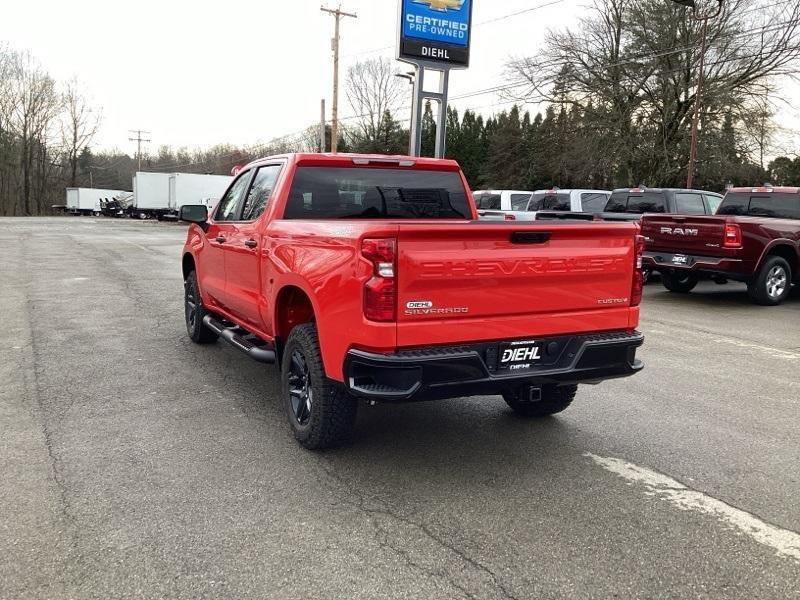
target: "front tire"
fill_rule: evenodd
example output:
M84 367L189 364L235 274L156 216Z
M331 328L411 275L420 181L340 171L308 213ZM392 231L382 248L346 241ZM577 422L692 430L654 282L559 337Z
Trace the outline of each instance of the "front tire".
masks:
M748 293L752 301L759 305L774 306L781 304L790 294L792 275L791 267L786 260L778 256L772 256L767 259L759 270L754 280L748 284Z
M354 428L357 409L357 400L340 387L326 377L315 325L310 323L297 326L291 331L282 355L282 396L289 423L298 442L308 450L319 450L338 447L350 442Z
M531 386L525 386L502 393L504 400L515 413L526 418L540 418L559 413L567 409L574 400L578 387L577 385L563 386L550 385L541 387L541 400L533 402L529 400Z
M691 292L697 286L699 279L696 275L689 273L684 273L672 271L662 271L661 274L662 283L666 289L672 292L685 294Z
M188 334L191 340L198 344L209 344L217 341L218 335L206 327L202 320L208 314L203 307L198 285L196 271L191 271L185 281L185 320Z

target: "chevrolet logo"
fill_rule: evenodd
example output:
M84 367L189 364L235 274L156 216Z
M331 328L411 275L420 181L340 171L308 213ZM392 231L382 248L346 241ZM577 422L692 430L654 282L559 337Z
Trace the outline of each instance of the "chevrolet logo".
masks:
M445 12L452 10L460 10L466 0L413 0L414 3L428 5L433 10Z

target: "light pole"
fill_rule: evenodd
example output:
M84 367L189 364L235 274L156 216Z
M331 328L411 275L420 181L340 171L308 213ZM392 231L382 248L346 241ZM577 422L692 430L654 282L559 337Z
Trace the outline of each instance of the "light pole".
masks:
M712 14L698 14L696 0L671 0L674 2L692 9L692 18L702 23L701 32L701 38L700 61L695 96L693 120L691 130L690 153L686 186L690 189L693 187L694 173L694 169L697 151L697 137L699 122L699 115L704 75L707 35L708 21L715 18L720 15L723 7L723 0L715 0L719 3L716 11Z
M407 80L412 87L413 88L416 82L416 71L409 71L405 73L395 72L395 77ZM414 103L415 95L412 88L412 107ZM409 146L413 146L413 141L411 141ZM413 114L412 115L412 126L413 124ZM411 128L409 131L411 137ZM413 151L410 151L410 154L413 154ZM411 112L413 113L413 107Z

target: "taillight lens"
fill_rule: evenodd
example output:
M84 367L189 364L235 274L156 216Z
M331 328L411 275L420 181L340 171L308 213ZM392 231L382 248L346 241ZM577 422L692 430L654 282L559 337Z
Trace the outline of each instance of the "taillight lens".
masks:
M635 307L640 305L642 299L644 280L642 271L643 265L643 254L645 247L645 238L641 235L636 235L635 241L634 264L634 269L631 293L631 306Z
M730 223L726 223L725 227L723 247L728 248L742 248L742 237L741 228L738 224Z
M396 239L392 238L383 239L366 239L362 241L361 251L363 256L373 264L373 277L366 282L364 290L364 315L369 320L379 322L392 322L396 320L396 299L397 295L396 274Z

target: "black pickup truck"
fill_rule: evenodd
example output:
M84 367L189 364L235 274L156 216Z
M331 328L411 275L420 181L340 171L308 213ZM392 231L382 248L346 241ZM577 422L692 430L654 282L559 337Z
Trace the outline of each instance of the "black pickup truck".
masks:
M654 213L688 215L714 215L724 196L716 193L702 190L671 188L648 188L640 187L631 189L626 188L614 190L606 205L605 209L599 216L604 220L617 220L636 221L641 219L643 213Z

